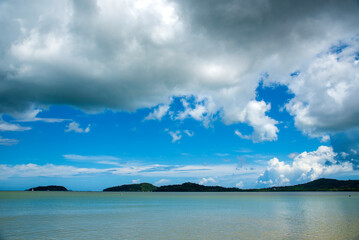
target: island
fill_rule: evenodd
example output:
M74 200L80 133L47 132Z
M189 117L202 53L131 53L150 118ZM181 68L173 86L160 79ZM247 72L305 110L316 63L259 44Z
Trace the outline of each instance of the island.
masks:
M33 188L28 189L25 191L68 191L65 187L61 186L51 185L47 186L40 186Z
M141 183L139 184L129 184L118 186L107 188L102 191L104 191L108 192L109 191L116 191L123 192L121 191L134 192L151 192L156 190L157 188L157 187L149 183Z
M260 189L258 190L265 191L359 191L359 180L339 180L333 179L321 178L307 183L290 186L273 187L269 188Z
M266 192L289 191L359 191L359 180L339 180L333 179L321 178L307 183L290 186L283 186L266 188L252 189L241 189L234 187L229 188L218 186L206 186L194 183L188 182L182 184L161 186L162 187L157 187L149 183L133 184L129 184L107 188L102 191L135 192Z
M241 189L237 188L227 188L219 186L206 186L194 183L188 182L187 182L180 185L170 185L158 187L155 191L158 192L233 192L242 191Z

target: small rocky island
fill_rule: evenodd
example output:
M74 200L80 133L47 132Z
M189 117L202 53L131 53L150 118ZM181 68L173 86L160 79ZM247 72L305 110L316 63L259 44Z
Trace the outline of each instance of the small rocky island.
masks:
M65 187L61 186L51 185L47 186L40 186L33 188L28 189L25 191L68 191Z

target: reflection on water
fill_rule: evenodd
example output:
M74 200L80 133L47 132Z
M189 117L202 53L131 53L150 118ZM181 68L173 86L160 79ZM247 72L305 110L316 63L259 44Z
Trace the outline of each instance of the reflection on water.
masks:
M215 193L127 193L95 192L0 192L0 239L135 239L288 239L359 239L359 193L317 193Z

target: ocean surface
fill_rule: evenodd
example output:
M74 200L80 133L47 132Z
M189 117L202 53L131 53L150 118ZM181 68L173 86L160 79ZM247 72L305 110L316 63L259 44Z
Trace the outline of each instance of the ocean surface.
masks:
M184 239L300 239L359 239L359 192L314 192L256 193L125 193L103 192L0 192L0 239L29 239L33 240L68 239L80 240L103 239L147 239L159 240Z

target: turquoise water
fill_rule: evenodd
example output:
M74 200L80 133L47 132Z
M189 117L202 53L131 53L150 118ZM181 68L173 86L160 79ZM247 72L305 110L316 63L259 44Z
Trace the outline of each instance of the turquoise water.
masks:
M0 192L0 239L101 239L157 239L298 239L359 239L359 193L261 193L133 193L89 192Z

